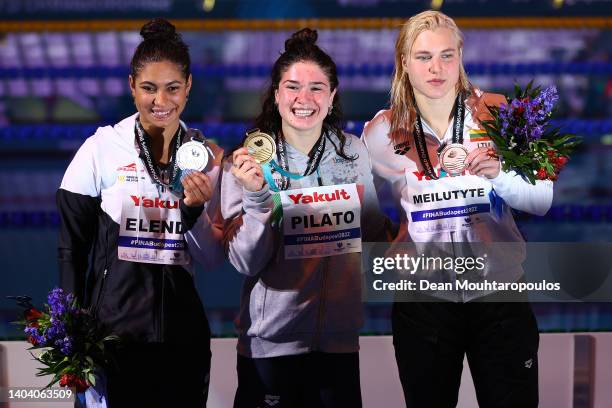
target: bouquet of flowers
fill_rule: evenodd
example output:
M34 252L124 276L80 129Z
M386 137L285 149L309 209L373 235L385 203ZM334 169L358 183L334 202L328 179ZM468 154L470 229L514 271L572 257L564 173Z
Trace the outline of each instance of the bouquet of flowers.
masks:
M25 296L15 297L20 305L25 308L23 320L15 323L23 325L28 342L32 344L31 349L46 349L41 354L32 356L45 367L39 368L38 376L52 375L52 381L44 388L48 388L58 382L63 387L75 387L77 393L83 393L91 386L95 386L97 374L101 372L101 368L109 362L105 347L105 343L117 341L119 337L112 335L106 335L90 312L79 307L73 294L66 294L61 288L55 288L48 295L45 311L40 311L31 305L31 298Z
M501 157L503 170L513 170L535 185L535 180L557 180L559 173L569 159L571 153L581 141L574 135L560 133L560 128L551 128L549 121L555 104L558 99L556 87L552 86L542 90L540 86L533 88L533 80L523 89L515 85L515 96L511 98L506 96L507 103L496 106L487 106L493 119L481 121L483 126L497 147L497 154Z

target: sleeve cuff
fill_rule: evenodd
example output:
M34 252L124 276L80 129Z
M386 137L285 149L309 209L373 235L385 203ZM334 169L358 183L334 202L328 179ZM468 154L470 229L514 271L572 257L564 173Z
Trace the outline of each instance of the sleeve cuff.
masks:
M272 196L269 189L268 185L265 183L261 190L255 192L249 191L243 188L243 207L245 211L250 210L254 210L258 211L267 210L272 208Z
M183 223L187 231L191 229L204 210L204 205L192 207L186 205L183 200L180 200L180 209Z
M492 185L496 191L505 191L512 182L512 177L516 177L516 174L509 174L511 173L500 169L498 176L494 178L489 180Z

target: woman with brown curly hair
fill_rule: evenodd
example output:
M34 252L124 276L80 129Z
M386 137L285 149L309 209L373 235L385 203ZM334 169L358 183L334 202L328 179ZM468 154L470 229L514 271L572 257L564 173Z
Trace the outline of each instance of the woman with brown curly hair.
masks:
M232 225L227 231L229 261L242 273L246 274L237 326L239 334L238 349L238 387L234 407L361 407L359 371L359 332L362 322L361 287L361 241L384 226L380 220L367 152L359 138L342 132L336 66L332 59L316 45L317 31L303 28L285 42L285 49L273 66L271 84L266 93L261 112L255 123L260 130L271 135L269 151L275 146L276 153L271 168L258 163L247 148L237 149L224 167L222 186L222 210L224 218L232 220Z

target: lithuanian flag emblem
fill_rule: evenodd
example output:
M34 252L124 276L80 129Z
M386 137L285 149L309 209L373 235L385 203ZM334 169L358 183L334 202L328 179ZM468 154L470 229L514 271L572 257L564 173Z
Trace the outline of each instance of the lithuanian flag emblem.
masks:
M476 129L469 130L469 132L470 142L476 142L489 141L492 139L486 134L488 133L484 130Z

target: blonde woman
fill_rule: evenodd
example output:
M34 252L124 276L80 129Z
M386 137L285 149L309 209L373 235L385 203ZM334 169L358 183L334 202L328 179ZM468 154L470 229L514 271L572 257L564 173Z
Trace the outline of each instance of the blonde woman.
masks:
M494 146L483 130L480 122L487 117L486 105L498 105L505 100L502 96L483 92L469 82L462 63L463 36L453 20L440 12L426 11L409 19L402 27L397 40L390 109L379 112L365 128L363 138L371 156L374 176L391 184L394 197L403 209L401 231L396 240L423 243L423 248L447 245L453 250L477 253L483 244L495 249L495 242L515 243L520 251L503 266L487 261L478 278L494 279L500 276L512 281L520 280L523 242L512 216L511 208L542 215L549 209L552 199L552 183L538 181L536 185L531 185L513 172L502 171ZM536 407L538 403L537 353L539 339L537 323L527 302L501 302L495 293L456 291L445 296L433 292L421 294L420 302L395 302L393 312L393 332L396 357L407 406L414 407L454 407L457 402L464 356L468 358L480 407ZM446 281L459 281L466 278L457 270L440 271Z

